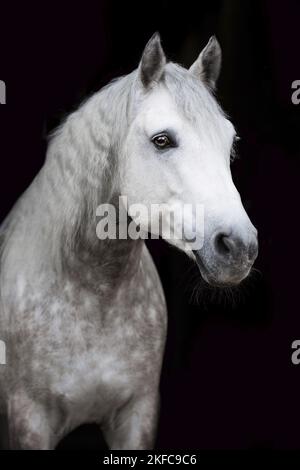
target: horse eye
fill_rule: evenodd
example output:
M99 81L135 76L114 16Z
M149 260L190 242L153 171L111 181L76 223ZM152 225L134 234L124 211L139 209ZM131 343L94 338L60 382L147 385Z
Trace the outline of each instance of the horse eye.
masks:
M167 134L163 133L161 134L159 134L153 137L151 140L156 147L156 148L160 149L164 149L168 148L172 146L172 142L170 138Z

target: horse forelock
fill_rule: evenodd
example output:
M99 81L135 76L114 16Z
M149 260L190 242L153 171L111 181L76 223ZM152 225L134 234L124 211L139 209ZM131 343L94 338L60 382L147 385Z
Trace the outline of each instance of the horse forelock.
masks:
M185 118L200 129L206 129L213 135L219 135L222 130L222 123L227 117L213 93L201 80L190 73L190 71L179 65L174 63L167 63L165 70L164 84L175 102L178 110Z

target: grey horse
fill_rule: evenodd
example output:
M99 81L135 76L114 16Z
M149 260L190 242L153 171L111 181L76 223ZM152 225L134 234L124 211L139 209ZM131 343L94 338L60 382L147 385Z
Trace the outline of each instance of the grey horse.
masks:
M96 236L97 206L107 203L117 207L120 195L126 195L129 205L141 203L148 207L158 203L202 204L205 210L203 247L191 250L187 239L176 239L175 244L197 262L202 276L208 283L223 286L237 284L248 275L257 254L257 234L244 209L231 177L230 154L237 133L217 103L213 94L221 63L221 49L215 37L211 39L189 70L173 63L167 63L158 33L146 45L137 71L114 81L94 95L73 112L51 137L44 166L3 223L0 232L0 339L6 343L6 365L0 365L0 405L2 438L10 449L53 449L64 436L81 424L93 422L100 426L110 449L150 449L154 446L159 404L159 384L167 327L166 305L159 277L142 237L135 239L129 237L100 239ZM141 229L149 231L149 220L145 217L140 220Z

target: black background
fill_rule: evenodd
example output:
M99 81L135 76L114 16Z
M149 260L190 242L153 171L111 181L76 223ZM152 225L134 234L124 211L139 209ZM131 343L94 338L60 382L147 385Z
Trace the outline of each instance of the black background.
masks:
M169 332L161 383L162 403L156 448L190 449L263 448L300 448L300 367L291 363L291 343L300 337L300 313L298 305L299 236L298 209L300 126L300 107L291 103L291 83L300 78L299 41L300 1L292 0L283 2L239 0L119 2L107 1L87 1L74 3L46 1L36 4L11 2L0 7L0 78L7 84L7 106L0 106L0 215L1 221L42 165L45 157L47 133L87 95L97 90L115 76L126 74L136 67L145 44L155 30L160 31L165 52L170 59L189 67L212 34L216 34L223 48L223 67L218 89L218 98L236 126L242 139L239 151L240 157L233 165L234 178L250 217L259 230L260 253L256 265L257 270L237 291L221 293L207 287L195 294L198 272L186 257L160 241L151 242L150 248L162 278L169 309ZM86 426L74 432L59 445L61 449L100 449L103 444L97 427Z

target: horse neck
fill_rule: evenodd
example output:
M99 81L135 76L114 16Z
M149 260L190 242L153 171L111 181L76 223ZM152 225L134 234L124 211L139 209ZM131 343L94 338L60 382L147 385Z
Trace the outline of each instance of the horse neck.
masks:
M121 101L114 93L112 89L107 89L94 96L76 112L70 115L51 142L49 148L45 165L42 171L43 191L47 204L53 205L47 212L52 214L52 219L53 248L56 254L53 258L65 268L70 270L81 269L84 265L93 266L95 270L103 271L104 265L107 275L112 277L119 276L130 270L134 271L138 267L142 247L142 243L138 241L126 240L98 240L96 233L96 209L99 204L108 202L114 204L118 199L118 157L117 150L120 146L120 132L118 126L120 119L126 120L126 104L124 99L123 109L118 109Z

